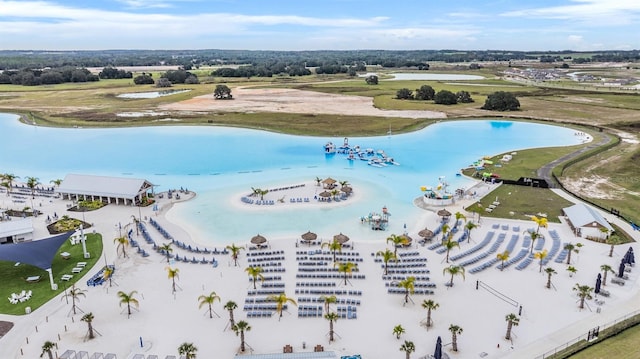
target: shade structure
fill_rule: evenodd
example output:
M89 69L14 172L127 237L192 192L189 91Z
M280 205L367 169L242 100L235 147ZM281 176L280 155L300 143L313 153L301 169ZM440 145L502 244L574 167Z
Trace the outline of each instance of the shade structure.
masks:
M601 292L600 291L602 282L602 277L601 273L598 273L595 285L594 291L596 294Z
M619 267L618 274L617 276L621 278L624 276L625 264L624 259L622 259L620 264Z
M317 239L317 234L309 231L301 235L301 238L305 241L313 241Z
M13 244L8 244L0 246L0 260L24 263L32 265L45 270L50 268L56 253L60 247L75 231L70 231L65 233L44 239L28 242Z
M331 193L327 191L324 191L320 193L319 196L322 197L331 197L332 195Z
M422 237L427 240L432 239L434 235L434 232L426 228L417 233L421 237Z
M349 237L341 233L339 234L334 236L333 239L341 244L343 244L349 241Z
M436 345L434 353L434 358L437 359L442 359L442 340L440 336L437 337Z
M255 235L257 236L252 237L251 242L253 244L260 245L268 241L267 240L264 236L257 234L259 235Z
M399 236L404 239L403 246L409 246L411 245L413 240L409 235L405 234Z
M336 183L337 182L336 180L331 178L332 177L329 177L325 179L321 182L327 185L332 185Z
M342 188L341 186L341 191L348 194L352 192L353 190L353 188L348 186L343 186Z
M437 212L437 215L443 217L447 217L451 216L451 212L445 209L442 209Z

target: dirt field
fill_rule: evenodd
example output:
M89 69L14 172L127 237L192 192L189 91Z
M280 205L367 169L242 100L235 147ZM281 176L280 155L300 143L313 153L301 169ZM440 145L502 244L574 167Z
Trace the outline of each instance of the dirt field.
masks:
M232 88L233 100L215 100L212 95L199 96L185 101L160 106L160 110L179 111L244 112L276 112L316 114L356 115L385 117L408 118L446 118L446 113L431 111L411 111L381 110L374 107L372 97L338 95L291 89L258 89Z

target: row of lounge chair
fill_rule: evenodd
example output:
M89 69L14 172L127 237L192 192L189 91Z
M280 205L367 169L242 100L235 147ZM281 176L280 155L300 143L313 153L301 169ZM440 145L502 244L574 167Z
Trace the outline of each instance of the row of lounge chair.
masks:
M103 267L100 271L95 274L88 280L87 281L87 286L98 286L103 284L107 278L105 278L104 273L105 267ZM113 271L115 271L115 266L111 265L107 266Z
M84 351L67 350L58 357L60 359L117 359L116 354L110 353L105 354L98 352L94 352L90 357L88 352ZM154 355L150 355L145 359L158 359L158 357ZM164 359L176 359L175 356L168 356ZM144 356L141 357L144 359Z
M274 250L272 251L265 251L251 252L247 253L247 256L250 257L257 257L272 256L276 256L284 254L284 250Z
M328 274L316 274L298 273L297 275L296 273L296 278L305 278L310 279L308 278L317 279L340 279L345 278L343 274L334 273ZM366 276L363 274L352 274L348 276L348 279L365 279Z
M295 295L352 295L361 296L363 291L355 290L346 290L334 289L328 290L330 289L301 289L295 288Z
M429 274L431 270L425 269L387 269L387 274Z
M337 283L333 282L296 282L296 287L335 287Z
M310 199L307 197L303 198L305 199L301 198L290 198L290 203L295 203L310 202Z
M250 263L256 263L270 261L281 261L285 259L285 257L283 256L275 256L271 257L263 257L251 258L247 258L247 261Z
M414 294L423 295L433 295L435 292L433 290L427 289L418 288L414 290ZM402 288L393 288L391 287L386 290L390 294L406 294L406 290Z
M403 276L387 275L383 275L382 278L383 280L400 281L405 280L409 277L404 275ZM415 280L418 281L429 281L431 277L425 276L414 276Z
M435 288L436 286L436 284L434 283L424 282L415 282L414 284L414 288ZM387 287L397 287L397 284L392 282L386 282L385 285Z
M301 303L324 303L324 299L321 297L298 297L298 302ZM356 305L360 305L361 303L362 302L358 299L346 298L337 298L336 300L336 304Z

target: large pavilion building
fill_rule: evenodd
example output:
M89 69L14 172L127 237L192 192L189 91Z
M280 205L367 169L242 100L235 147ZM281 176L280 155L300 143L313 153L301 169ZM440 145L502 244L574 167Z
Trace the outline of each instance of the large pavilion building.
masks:
M110 204L133 205L139 205L144 197L150 196L153 192L154 185L145 179L115 177L88 175L68 174L60 185L56 190L63 199L74 200L83 200L100 201Z
M598 211L591 207L581 203L568 207L562 209L572 230L576 236L585 238L589 237L598 238L606 237L604 230L610 234L615 230L613 228L608 222Z

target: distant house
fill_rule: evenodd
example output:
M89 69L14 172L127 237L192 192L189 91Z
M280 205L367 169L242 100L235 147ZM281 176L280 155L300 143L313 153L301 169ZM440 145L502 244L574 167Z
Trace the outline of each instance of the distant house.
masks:
M32 217L27 217L22 219L16 219L0 221L0 244L24 242L33 240L33 234L34 230Z
M142 202L142 198L150 196L153 192L154 185L145 179L115 177L73 174L68 174L60 185L56 190L61 195L63 199L76 200L95 200L110 204L134 205L138 205Z
M584 204L576 204L572 206L564 208L563 211L573 231L577 236L587 238L587 237L604 238L602 230L604 227L610 234L614 229L598 211L591 207Z

